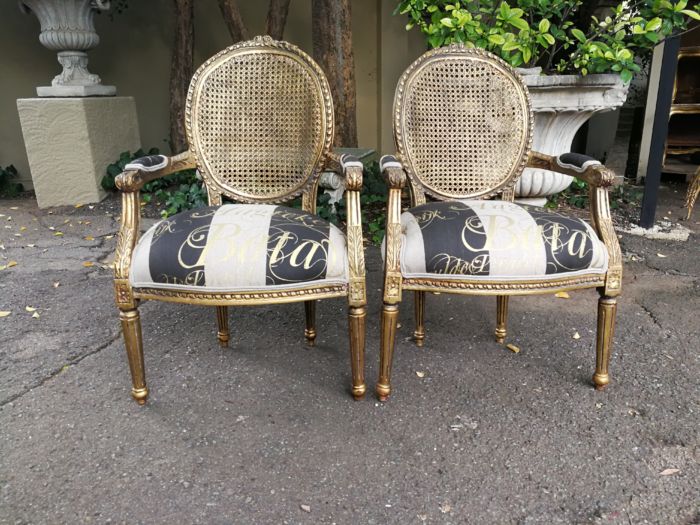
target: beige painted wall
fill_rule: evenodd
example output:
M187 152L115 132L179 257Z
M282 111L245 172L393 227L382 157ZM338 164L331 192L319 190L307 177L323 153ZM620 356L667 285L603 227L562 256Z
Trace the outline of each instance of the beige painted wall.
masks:
M96 27L101 39L100 45L89 53L91 71L100 75L104 83L117 86L118 95L135 96L143 147L156 146L167 152L168 122L168 84L173 23L171 0L132 0L126 12L113 18L103 14L96 16ZM373 148L386 154L394 150L391 129L391 109L394 88L402 70L425 49L422 38L417 32L406 33L403 18L391 15L396 3L392 0L352 0L353 26L357 80L358 138L360 146ZM16 106L16 99L35 96L36 85L47 85L60 70L54 54L38 42L39 24L34 16L20 14L15 1L2 1L0 6L0 70L4 73L0 82L0 165L14 164L20 172L25 184L30 185L29 169ZM196 65L229 44L230 38L220 15L216 0L197 0L195 13ZM293 0L284 38L311 52L311 0ZM243 16L251 34L261 34L264 30L267 1L240 1ZM57 177L60 177L61 166L56 166Z

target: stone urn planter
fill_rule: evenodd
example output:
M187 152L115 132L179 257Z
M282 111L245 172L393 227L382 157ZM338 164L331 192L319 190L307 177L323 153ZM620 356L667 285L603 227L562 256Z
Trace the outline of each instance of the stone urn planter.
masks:
M109 10L110 0L19 0L20 10L26 13L33 12L41 24L40 42L47 48L58 52L58 61L63 67L62 72L53 79L51 86L37 87L37 95L41 97L59 97L112 96L116 94L116 87L102 85L100 77L89 72L87 68L88 59L86 51L98 46L99 37L95 30L93 18L96 12Z
M535 118L533 149L551 155L557 155L571 151L572 142L576 133L584 123L597 113L616 109L625 102L629 85L623 83L617 74L594 74L585 76L571 75L541 75L541 68L518 69L529 89ZM533 204L544 205L547 197L564 190L572 183L572 177L539 169L526 168L514 187L516 198Z

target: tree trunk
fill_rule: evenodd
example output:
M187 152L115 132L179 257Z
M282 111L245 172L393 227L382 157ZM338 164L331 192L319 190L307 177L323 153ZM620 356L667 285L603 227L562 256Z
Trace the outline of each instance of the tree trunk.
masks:
M170 146L173 154L180 153L188 148L185 127L185 107L188 88L193 72L194 44L194 0L174 0L176 20L174 44L171 59L170 83L169 87L170 95Z
M286 23L287 16L289 8L290 0L270 0L267 17L266 33L276 40L280 40L283 38L283 34Z
M336 123L334 146L357 147L356 110L356 93L354 59L352 40L350 0L312 0L312 27L313 55L327 76L334 102Z
M242 19L236 0L217 0L223 17L228 29L233 42L235 43L249 39L248 32Z

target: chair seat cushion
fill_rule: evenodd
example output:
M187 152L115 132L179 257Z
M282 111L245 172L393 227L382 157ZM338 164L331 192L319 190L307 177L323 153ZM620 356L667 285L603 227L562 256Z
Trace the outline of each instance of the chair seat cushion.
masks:
M402 274L406 277L433 277L437 274L449 278L500 280L518 280L555 278L561 274L604 273L607 269L607 250L594 231L585 221L540 208L496 200L468 200L464 201L432 202L413 208L402 214L401 220L403 232L401 258Z
M301 288L306 282L313 286L347 283L347 257L345 237L338 228L315 215L284 206L250 204L228 204L186 211L158 222L140 238L133 256L130 277L131 284L138 288L168 288L230 292L241 290L257 290L268 287Z

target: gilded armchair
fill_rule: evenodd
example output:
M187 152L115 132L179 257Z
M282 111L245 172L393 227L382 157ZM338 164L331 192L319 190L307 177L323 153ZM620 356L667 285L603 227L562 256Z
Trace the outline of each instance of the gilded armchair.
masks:
M381 169L389 189L384 261L385 265L381 330L380 369L376 389L379 400L386 400L391 391L391 370L399 307L404 289L415 291L415 343L422 347L425 338L424 319L425 292L489 295L497 297L495 340L504 344L509 296L554 292L593 287L600 292L594 385L600 389L609 383L608 365L616 310L616 297L620 294L622 266L619 246L610 216L607 190L615 175L594 159L573 153L554 157L531 151L533 119L528 91L520 77L504 61L485 51L454 45L425 53L405 71L399 82L394 99L394 135L398 155L382 157ZM590 190L590 224L577 218L514 203L513 184L527 165L577 176L588 183ZM403 187L409 188L411 207L402 214L401 199Z
M351 158L340 158L331 152L334 124L333 106L327 80L315 61L294 46L265 36L227 48L205 62L194 74L187 97L185 118L189 150L169 158L161 155L146 157L130 163L115 182L123 193L122 216L115 262L115 290L133 384L132 395L140 405L148 398L138 303L148 299L216 307L219 343L226 347L229 340L228 307L304 301L306 319L305 337L312 346L316 337L315 300L336 297L348 297L352 385L353 397L364 396L364 333L366 294L359 193L362 183L362 164ZM177 171L197 168L208 192L209 206L163 219L139 237L139 192L145 183ZM347 191L347 234L315 215L319 177L322 171L334 171L344 177ZM302 210L279 205L301 196ZM223 202L224 197L239 204Z

